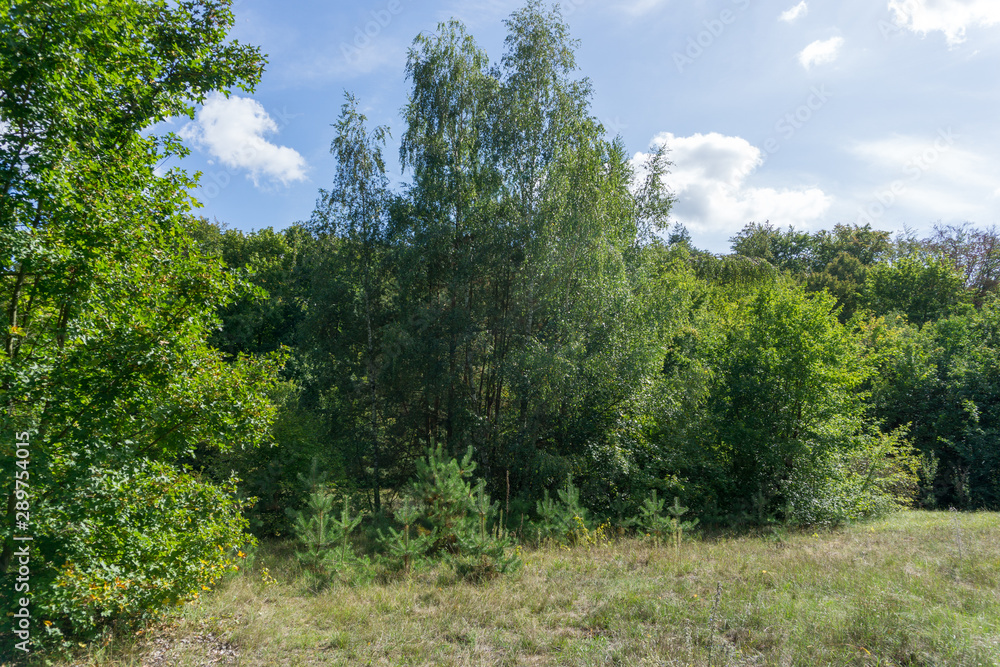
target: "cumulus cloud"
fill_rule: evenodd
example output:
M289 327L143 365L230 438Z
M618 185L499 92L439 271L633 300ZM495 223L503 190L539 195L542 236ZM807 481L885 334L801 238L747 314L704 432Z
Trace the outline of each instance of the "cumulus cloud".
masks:
M198 112L195 121L186 125L180 132L181 136L204 150L230 168L246 170L256 186L263 180L277 181L284 185L304 180L307 166L305 159L294 149L273 144L263 137L267 134L277 132L279 128L277 124L256 100L233 95L228 98L221 94L213 93Z
M838 36L825 40L819 40L810 44L799 53L798 57L800 62L807 70L816 65L826 64L836 60L844 43L844 39Z
M806 1L802 0L798 4L784 12L779 16L779 20L791 23L792 22L808 13L808 6Z
M818 188L778 189L752 186L747 182L752 173L763 163L762 151L742 138L714 133L678 137L670 133L662 133L653 138L653 145L667 145L673 165L666 183L678 197L671 215L678 221L700 232L733 233L751 221L771 220L782 224L805 225L822 217L832 204L832 198ZM632 163L638 170L649 155L637 152Z
M888 7L894 14L894 20L900 26L924 35L937 30L944 33L948 44L953 46L966 41L966 28L975 25L986 27L1000 24L1000 3L995 0L889 0Z

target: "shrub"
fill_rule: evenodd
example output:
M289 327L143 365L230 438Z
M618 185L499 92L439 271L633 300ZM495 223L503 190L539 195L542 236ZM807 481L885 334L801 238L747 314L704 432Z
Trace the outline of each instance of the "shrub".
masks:
M33 633L32 640L41 645L58 646L64 638L91 639L112 625L129 626L160 616L164 609L199 597L225 574L236 570L249 540L240 502L235 498L235 479L222 487L211 485L162 463L137 462L123 469L91 469L86 477L63 487L60 498L73 497L73 502L50 507L39 497L33 515L38 517L31 559L30 599L33 617L46 634Z
M920 460L905 438L905 431L901 429L889 434L876 433L853 436L853 449L832 449L796 467L782 488L786 499L785 518L789 523L800 525L836 525L862 519L882 516L911 504L918 491L918 469Z

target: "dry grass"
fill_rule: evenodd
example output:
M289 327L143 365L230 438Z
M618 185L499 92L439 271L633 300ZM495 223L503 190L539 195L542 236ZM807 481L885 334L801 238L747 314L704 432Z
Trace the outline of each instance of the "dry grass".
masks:
M524 569L512 576L478 585L456 581L448 569L439 568L387 583L339 584L319 593L310 592L286 545L271 545L257 559L269 566L278 583L267 585L252 571L232 579L215 594L187 608L175 623L137 641L118 641L107 647L90 649L73 664L114 666L227 664L247 666L302 665L938 665L1000 665L1000 514L961 514L961 555L953 518L945 513L905 512L884 521L834 531L719 538L685 543L677 560L669 549L634 540L571 550L553 546L526 553ZM719 582L723 586L711 626L712 607Z

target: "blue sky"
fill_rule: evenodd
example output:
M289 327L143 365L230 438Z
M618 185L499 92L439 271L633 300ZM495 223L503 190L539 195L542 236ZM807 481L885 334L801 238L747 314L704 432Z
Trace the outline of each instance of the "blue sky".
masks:
M1000 0L629 0L621 2L570 0L561 4L574 37L581 41L577 56L580 72L594 83L593 113L639 160L652 144L667 143L674 166L665 183L677 196L673 219L687 225L699 247L726 252L729 238L751 220L811 230L856 222L895 231L907 226L923 234L935 223L971 222L984 227L1000 222ZM185 118L169 124L194 148L182 167L202 171L201 214L240 229L282 228L309 217L319 188L329 185L335 168L328 148L345 90L355 93L371 123L388 125L397 140L403 129L399 114L409 90L403 74L407 49L414 36L453 16L463 22L494 61L503 55L504 18L523 3L500 0L457 1L375 0L343 2L236 0L234 37L261 46L270 61L255 93L211 98L192 123ZM395 139L387 152L395 182L407 178L398 172Z

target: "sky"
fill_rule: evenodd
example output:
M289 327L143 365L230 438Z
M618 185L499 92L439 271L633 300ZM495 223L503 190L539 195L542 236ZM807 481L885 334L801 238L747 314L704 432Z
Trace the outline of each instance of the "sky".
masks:
M935 224L971 223L987 228L1000 220L1000 0L979 0L565 0L561 10L578 45L578 75L593 82L592 110L611 137L619 135L637 162L655 146L666 144L673 165L664 183L677 196L671 218L689 228L696 246L719 253L729 251L729 239L751 221L810 231L857 223L896 232L906 227L926 236ZM201 173L200 214L245 231L270 227L278 230L310 217L319 189L329 187L336 168L329 150L335 122L346 91L355 94L371 125L388 125L392 135L386 152L393 183L409 180L398 168L398 143L409 86L404 73L407 50L415 35L434 32L439 22L455 17L462 21L494 62L503 57L504 19L523 4L523 0L367 0L346 2L235 0L233 38L260 46L269 59L262 81L254 91L212 96L193 120L176 119L159 128L178 132L193 150L180 166Z

